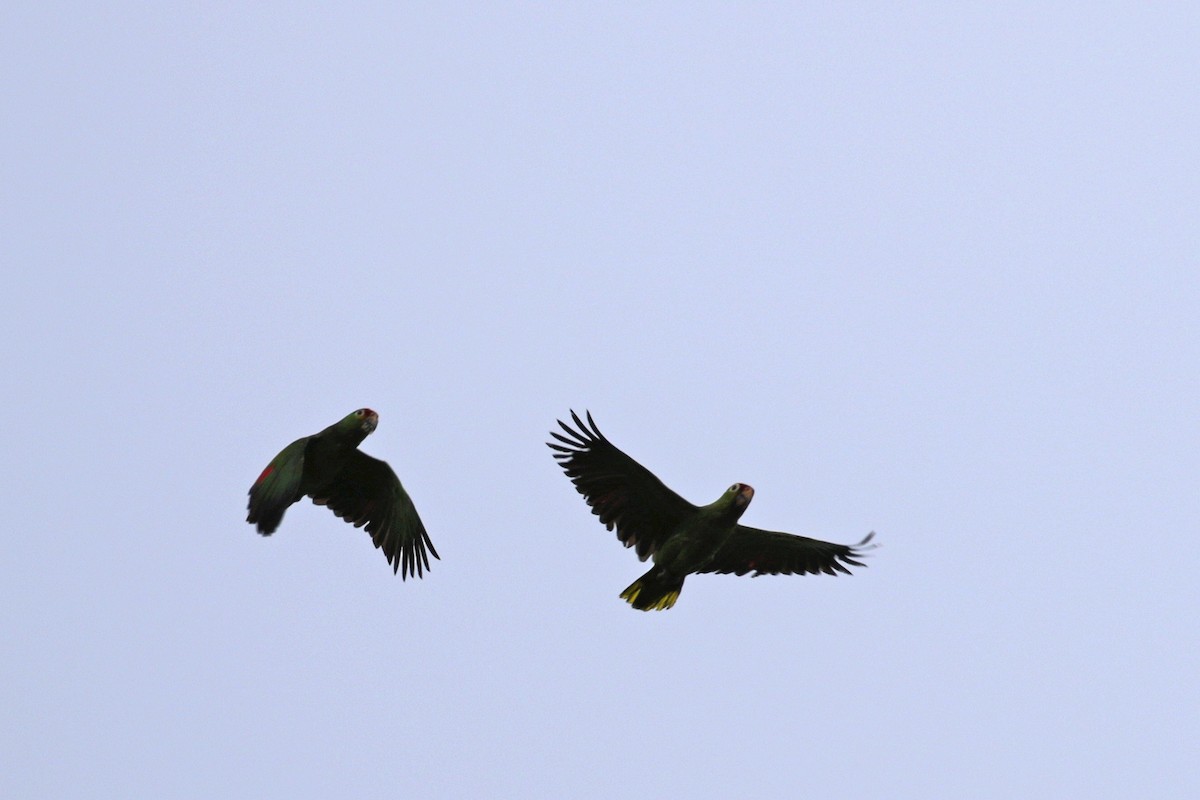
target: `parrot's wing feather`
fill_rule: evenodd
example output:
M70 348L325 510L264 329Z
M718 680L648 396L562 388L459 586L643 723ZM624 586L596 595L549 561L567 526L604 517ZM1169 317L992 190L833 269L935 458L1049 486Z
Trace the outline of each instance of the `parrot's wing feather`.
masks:
M302 496L299 492L304 468L305 452L310 437L305 437L292 443L279 453L264 470L249 490L248 522L257 524L258 533L269 535L277 529L287 508Z
M676 527L690 515L696 513L697 508L670 489L652 473L606 439L588 412L586 423L571 411L577 430L559 421L565 435L555 432L550 433L559 443L548 443L560 465L602 523L611 531L615 528L619 539L626 547L635 547L639 558L644 560L655 552Z
M376 547L382 549L388 561L404 580L409 575L420 577L429 567L428 554L439 557L412 502L392 468L385 462L354 450L335 481L313 498L315 503L326 506L338 516L358 527L364 526Z
M845 565L865 567L858 559L862 557L861 549L870 549L876 545L866 547L874 535L873 531L857 545L842 545L786 533L769 531L738 525L733 535L729 538L709 564L699 572L743 575L753 570L755 577L764 574L824 574L851 573Z

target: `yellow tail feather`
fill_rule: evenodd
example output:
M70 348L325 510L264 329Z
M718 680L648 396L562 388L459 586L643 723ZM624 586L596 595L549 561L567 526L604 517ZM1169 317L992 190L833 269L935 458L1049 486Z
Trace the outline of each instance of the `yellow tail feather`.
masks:
M676 602L680 594L678 589L673 588L640 610L663 610L672 608ZM622 592L620 597L636 607L638 598L644 589L640 578Z

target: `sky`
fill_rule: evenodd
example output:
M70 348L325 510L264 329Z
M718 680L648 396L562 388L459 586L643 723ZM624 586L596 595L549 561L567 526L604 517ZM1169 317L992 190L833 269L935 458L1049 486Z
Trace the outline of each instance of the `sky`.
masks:
M764 4L17 3L0 10L2 332L6 546L0 549L0 795L8 797L460 797L1189 798L1200 794L1197 590L1200 453L1200 103L1200 13L1193 4ZM738 480L757 489L743 523L850 544L874 530L880 546L853 576L691 577L673 610L637 613L617 597L646 567L592 516L543 443L571 409L591 411L605 435L691 502L709 503ZM399 473L441 555L423 580L399 580L366 535L305 500L265 539L244 522L247 488L279 449L366 405L381 415L363 448Z

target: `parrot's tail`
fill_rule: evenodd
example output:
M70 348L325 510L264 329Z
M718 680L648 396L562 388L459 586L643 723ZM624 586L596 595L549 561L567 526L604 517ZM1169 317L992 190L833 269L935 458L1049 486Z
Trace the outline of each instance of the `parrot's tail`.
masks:
M655 566L622 592L620 597L626 600L636 609L645 611L669 609L674 605L679 596L686 576L675 577Z

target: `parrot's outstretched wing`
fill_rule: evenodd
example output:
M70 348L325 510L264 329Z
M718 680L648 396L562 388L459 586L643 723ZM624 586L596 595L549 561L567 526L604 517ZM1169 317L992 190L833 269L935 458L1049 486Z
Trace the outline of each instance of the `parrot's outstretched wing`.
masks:
M697 508L670 489L651 472L611 443L599 430L589 412L586 423L572 410L571 415L577 430L559 420L559 424L566 435L551 431L551 435L561 444L548 443L561 467L602 523L611 531L615 528L619 539L626 547L635 547L639 559L644 560L658 550L666 539L683 521L696 512Z
M752 571L755 577L765 574L851 574L845 565L866 567L858 558L863 557L861 551L874 536L873 531L856 545L842 545L786 533L769 531L739 525L709 564L698 572L743 575Z
M269 535L277 529L287 508L302 497L299 491L303 475L306 449L310 437L304 437L287 446L267 466L249 490L249 498L247 522L256 523L258 532L263 535Z
M440 559L412 502L396 474L387 463L355 450L350 455L338 478L313 499L314 503L326 506L338 516L358 527L364 526L376 547L381 549L394 569L404 580L407 576L420 577L429 567L428 554Z

